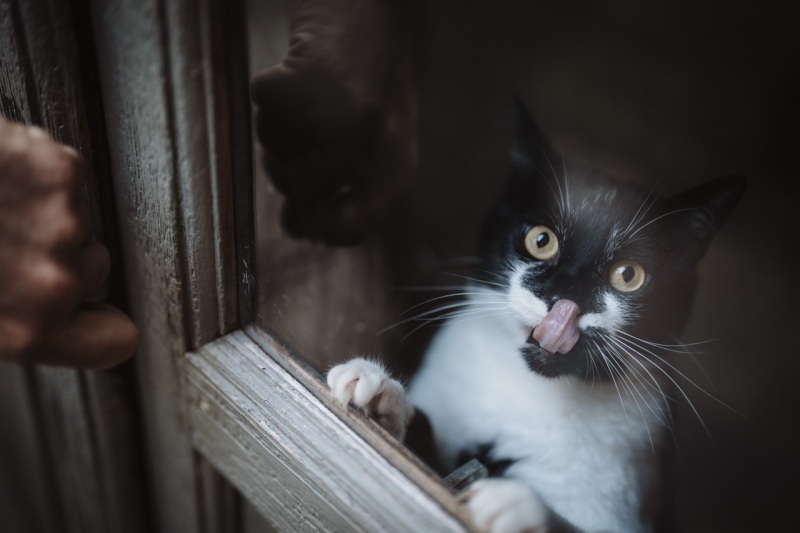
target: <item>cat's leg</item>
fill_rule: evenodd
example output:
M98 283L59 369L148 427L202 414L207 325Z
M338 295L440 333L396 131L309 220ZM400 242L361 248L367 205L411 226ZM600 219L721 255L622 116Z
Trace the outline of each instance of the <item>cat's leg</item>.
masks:
M519 481L509 478L488 478L474 482L464 495L474 523L482 531L493 533L577 533L581 531L570 524L552 510L527 486Z
M380 363L361 358L356 358L334 367L327 373L327 381L333 397L337 402L346 405L351 402L361 408L391 433L402 440L414 413L414 408L407 400L403 385L391 377L385 368Z

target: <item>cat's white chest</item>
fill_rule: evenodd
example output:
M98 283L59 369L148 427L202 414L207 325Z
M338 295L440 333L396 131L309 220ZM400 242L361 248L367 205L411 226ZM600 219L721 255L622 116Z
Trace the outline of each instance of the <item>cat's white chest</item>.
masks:
M615 385L608 383L587 383L577 379L549 379L530 372L518 350L525 334L512 323L496 318L447 324L436 337L409 389L409 399L430 417L437 446L447 467L455 468L458 454L471 447L492 445L494 457L516 460L506 474L525 481L555 509L579 524L602 524L617 530L637 530L636 525L625 522L635 521L641 479L637 456L660 429L652 409L658 412L660 405L647 406L623 405Z

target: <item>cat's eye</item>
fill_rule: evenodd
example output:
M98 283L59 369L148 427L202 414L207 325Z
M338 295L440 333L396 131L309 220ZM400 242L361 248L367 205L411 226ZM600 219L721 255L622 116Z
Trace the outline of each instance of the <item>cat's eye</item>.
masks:
M609 277L609 284L616 290L622 292L632 292L637 290L643 286L646 280L646 272L643 266L638 262L631 260L622 260L617 262L612 266Z
M547 227L542 225L537 225L532 228L526 233L525 240L525 246L529 254L536 259L543 260L549 260L556 256L559 250L559 245L558 240L554 232Z

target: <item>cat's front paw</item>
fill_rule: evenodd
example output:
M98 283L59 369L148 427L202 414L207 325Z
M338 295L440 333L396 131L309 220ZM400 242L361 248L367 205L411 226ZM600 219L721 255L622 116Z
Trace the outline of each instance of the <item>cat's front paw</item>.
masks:
M546 532L549 514L548 509L531 489L519 482L512 479L496 478L489 478L480 480L471 485L464 496L467 505L470 510L474 524L482 531L493 533L541 533Z
M383 366L376 362L360 358L356 358L332 368L327 375L327 382L334 399L345 406L351 402L363 409L387 430L402 440L414 411L413 406L407 401L403 385L390 376Z

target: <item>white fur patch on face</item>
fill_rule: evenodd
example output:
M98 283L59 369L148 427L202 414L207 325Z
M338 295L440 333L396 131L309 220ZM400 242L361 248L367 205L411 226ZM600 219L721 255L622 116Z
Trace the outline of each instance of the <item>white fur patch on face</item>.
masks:
M532 328L538 325L544 318L548 311L547 303L536 296L522 286L522 278L527 270L524 265L518 265L511 276L508 297L509 305L518 315L526 327Z
M527 328L533 328L539 325L549 311L547 303L522 286L522 278L528 270L525 265L518 265L511 276L508 294L509 305L518 315L523 325ZM589 312L578 316L578 326L581 331L591 328L600 329L610 334L616 329L620 329L628 325L631 312L624 303L611 292L606 292L603 296L603 310L598 312Z
M588 328L594 328L601 329L609 333L613 332L613 330L622 328L628 324L628 320L630 313L622 301L617 298L610 292L606 292L603 296L604 309L599 312L587 313L580 316L578 322L579 327L582 331Z

